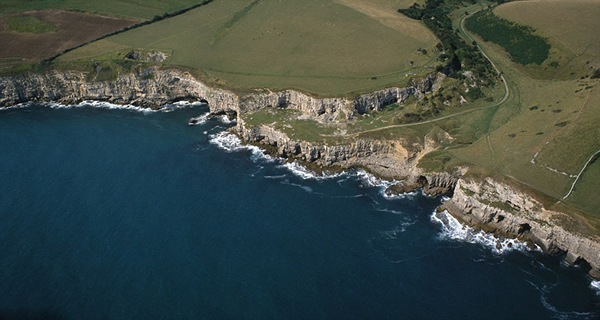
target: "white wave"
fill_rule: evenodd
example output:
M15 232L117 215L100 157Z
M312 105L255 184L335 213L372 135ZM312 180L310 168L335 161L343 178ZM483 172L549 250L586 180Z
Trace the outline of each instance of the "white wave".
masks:
M371 187L384 187L386 188L395 183L395 181L393 182L388 181L378 178L372 174L369 173L361 169L356 172L356 175L366 186Z
M251 145L244 145L239 137L236 135L226 131L223 131L216 134L209 135L209 142L224 150L228 152L241 151L245 150L250 151L252 154L250 158L254 161L262 160L265 161L274 161L272 157L264 153L264 151L258 147Z
M32 105L31 101L26 103L21 103L14 105L9 106L0 108L0 111L4 110L19 109L26 108Z
M180 109L203 105L199 102L194 102L182 101L171 104L167 104L158 109L152 109L129 104L116 104L103 101L91 100L86 100L76 104L64 104L56 102L26 102L5 108L4 109L26 108L37 105L54 109L67 109L89 107L116 110L127 110L141 112L145 114L160 112L169 112Z
M600 295L600 281L595 281L594 279L592 282L591 280L590 287L594 290L595 290L597 295Z
M440 225L442 229L440 236L441 239L462 241L469 243L476 243L491 249L495 254L501 254L515 250L524 251L530 251L530 248L524 243L518 240L497 237L490 233L487 233L483 231L476 231L470 227L462 224L445 210L438 212L434 211L431 216L431 221Z
M234 120L230 120L228 116L226 115L222 115L217 118L224 124L231 124L237 122Z
M356 172L356 176L360 179L364 186L371 187L380 188L380 193L385 199L392 200L399 199L412 198L419 194L425 195L422 190L415 190L415 191L396 194L391 195L384 192L391 186L401 183L401 182L394 180L390 181L379 178L372 174L361 169Z
M133 105L125 104L127 105L116 104L100 101L84 101L80 103L72 105L66 105L58 103L47 103L47 105L41 104L47 106L54 109L66 109L77 108L90 107L103 109L118 110L126 110L140 112L146 114L154 113L163 111L168 110L167 108L163 109L155 109L145 108Z
M280 167L287 169L295 175L305 180L313 179L317 180L337 178L342 176L346 174L346 172L337 173L333 174L327 174L323 173L319 175L294 161L295 162L288 162L281 165Z
M381 191L382 196L387 199L389 200L402 199L408 198L412 198L419 194L419 191L416 190L411 192L402 193L390 195L385 192L385 191L387 188L387 187ZM421 191L420 191L421 193L423 192Z
M190 125L196 126L197 125L201 125L205 124L208 120L209 112L206 112L206 113L194 118L191 118L190 120ZM195 120L193 124L191 122L193 120Z

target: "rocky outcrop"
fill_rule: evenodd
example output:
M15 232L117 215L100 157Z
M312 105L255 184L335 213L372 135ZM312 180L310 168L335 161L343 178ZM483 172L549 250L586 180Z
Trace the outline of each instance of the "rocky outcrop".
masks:
M585 260L591 267L590 276L600 280L600 239L599 235L583 230L568 230L556 221L574 219L563 213L546 210L540 202L526 193L506 184L498 182L490 178L486 178L480 181L461 179L457 184L452 198L443 205L442 209L448 210L452 215L473 226L508 237L517 238L537 244L544 252L551 253L566 252L566 261L572 264Z
M287 158L296 159L321 168L336 167L345 168L360 167L383 178L398 181L388 192L393 193L411 192L417 189L423 189L425 193L432 195L448 194L452 192L460 174L453 175L446 173L426 174L417 166L418 156L424 150L422 145L399 140L355 139L349 143L337 145L329 145L325 143L314 143L290 139L286 134L266 125L247 127L241 118L237 126L237 131L245 142L266 146L278 156Z

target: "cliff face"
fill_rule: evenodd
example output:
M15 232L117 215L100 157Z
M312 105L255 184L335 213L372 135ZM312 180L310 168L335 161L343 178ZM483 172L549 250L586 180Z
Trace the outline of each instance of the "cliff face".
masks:
M598 235L585 235L578 231L568 230L556 223L562 219L573 219L563 213L546 210L540 202L527 194L512 187L489 178L486 178L479 182L462 179L458 181L452 198L442 206L453 215L471 225L509 237L532 241L542 248L544 252L551 253L566 252L566 260L572 265L583 259L591 265L590 275L596 279L600 278L600 240Z
M408 192L418 189L423 188L426 193L432 195L448 194L452 192L460 174L452 175L447 173L425 174L417 165L420 153L426 152L421 144L410 144L405 141L395 140L357 139L349 143L340 145L331 145L301 141L291 139L284 133L267 126L260 126L248 128L240 118L236 129L246 143L269 145L278 156L296 159L324 168L335 166L345 169L355 167L360 167L386 179L399 181L398 185L388 191L393 193Z
M147 107L157 107L178 99L191 99L206 100L214 110L225 110L238 105L239 98L234 94L226 90L211 88L196 80L190 75L183 72L171 70L164 71L153 69L138 73L120 75L116 81L104 82L86 81L86 73L74 71L55 71L43 74L28 74L11 77L0 78L0 107L6 106L28 101L54 101L64 103L76 103L86 100L98 100L121 104L132 104Z
M252 93L240 96L228 90L210 87L197 80L188 73L176 70L160 70L156 68L150 68L137 73L119 75L116 81L103 82L86 81L86 73L74 71L55 71L42 74L29 74L0 78L0 108L28 101L54 101L64 103L76 103L86 100L98 100L121 104L132 104L147 107L157 107L176 100L185 99L203 100L207 102L212 112L229 111L244 113L267 107L292 108L325 120L335 119L340 113L349 119L356 114L379 109L386 104L405 101L410 95L419 96L430 90L436 78L432 74L408 88L390 88L361 95L352 100L343 98L317 98L292 90L273 92L267 91Z

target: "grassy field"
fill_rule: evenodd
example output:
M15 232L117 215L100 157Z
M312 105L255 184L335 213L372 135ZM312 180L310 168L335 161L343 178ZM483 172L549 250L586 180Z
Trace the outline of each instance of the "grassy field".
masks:
M88 14L55 10L43 11L30 12L25 15L21 14L11 14L0 16L0 62L0 66L40 60L51 56L61 51L74 46L97 38L108 33L121 29L134 23L135 21L97 16Z
M80 11L97 14L139 20L147 20L151 19L156 15L161 15L165 13L180 10L201 2L198 0L143 0L139 1L121 0L86 1L76 0L2 0L0 3L0 14L28 11L53 9L72 10Z
M409 19L395 11L397 1L381 0L370 2L363 0L342 1L316 0L301 3L290 1L283 3L278 0L219 0L181 15L108 38L106 44L148 49L173 51L171 64L200 70L212 77L225 80L233 87L269 87L275 89L293 88L319 95L344 95L373 90L381 87L406 84L408 79L414 74L422 74L428 71L425 67L433 63L436 57L432 49L436 42L435 38L420 22ZM90 50L82 47L60 58L66 60L88 59ZM419 53L418 48L427 49L428 54Z
M57 28L52 24L43 21L33 16L29 15L20 15L16 16L5 17L3 20L6 25L8 31L30 33L39 34L51 32L56 32Z
M531 65L523 66L513 62L502 47L478 38L481 46L498 65L509 82L511 96L504 105L486 115L462 117L456 127L458 131L448 130L454 137L463 132L468 132L467 127L478 128L483 134L471 144L453 147L429 157L432 162L445 156L450 155L449 164L469 163L493 172L504 175L551 196L557 201L565 195L586 161L600 146L600 80L588 78L594 69L600 67L592 64L600 57L600 51L591 52L581 45L583 39L597 38L598 28L584 29L570 26L579 24L589 26L597 23L597 16L569 13L572 21L557 20L555 15L544 15L546 11L562 15L564 6L573 7L575 2L566 1L543 1L544 12L529 11L525 15L527 19L518 20L519 24L534 21L531 25L537 29L536 33L548 38L552 45L550 59L540 66ZM583 176L572 196L566 200L567 204L600 216L597 204L597 182L600 177L595 163ZM502 12L504 6L528 7L527 1L500 5L494 12ZM582 13L595 7L588 2L580 2L576 12ZM560 60L560 65L554 67L549 63ZM589 45L594 47L599 41L591 41ZM541 4L535 1L535 8L542 8ZM511 18L509 13L503 18ZM575 39L570 42L563 39Z

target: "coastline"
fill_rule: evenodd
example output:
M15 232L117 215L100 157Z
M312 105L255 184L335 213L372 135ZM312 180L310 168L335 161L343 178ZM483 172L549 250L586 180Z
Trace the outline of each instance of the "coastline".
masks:
M193 100L208 104L211 115L227 115L238 119L234 130L244 143L258 146L275 156L297 160L318 168L361 168L382 179L399 181L394 188L388 188L391 195L422 189L427 196L447 195L451 198L440 208L475 229L534 243L549 255L565 251L568 264L576 264L584 260L591 266L590 277L600 280L600 238L587 236L559 226L557 217L569 218L567 214L547 210L533 195L488 177L480 179L464 178L468 168L457 168L453 172L428 173L417 167L419 158L437 148L435 141L424 141L418 143L357 138L349 144L331 145L292 140L284 133L268 126L248 127L241 118L241 114L269 107L294 109L327 122L338 117L352 118L358 114L379 110L386 104L405 101L410 96L420 97L426 92L435 90L436 76L430 75L406 88L389 88L362 95L352 100L341 98L315 98L293 90L274 92L265 90L240 96L228 90L210 87L197 80L188 73L174 70L151 69L153 78L146 77L148 70L136 74L120 75L115 82L87 82L85 73L72 71L31 74L0 78L0 109L28 102L57 102L64 105L81 103L85 101L105 101L128 106L124 108L157 109L166 104L184 100Z

